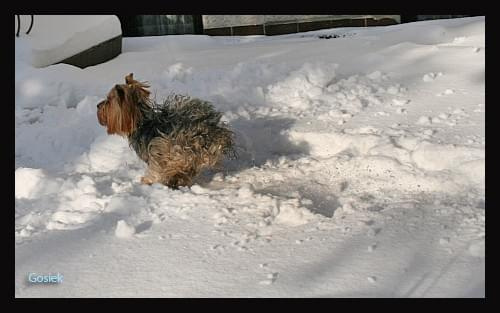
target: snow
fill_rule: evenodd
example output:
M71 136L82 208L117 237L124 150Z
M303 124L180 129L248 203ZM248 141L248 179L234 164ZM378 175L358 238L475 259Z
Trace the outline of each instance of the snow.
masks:
M122 55L105 63L83 69L61 64L36 69L30 63L32 38L25 36L16 39L15 116L15 233L16 246L15 297L461 297L485 297L485 69L484 16L367 28L341 28L279 36L213 37L194 35L124 38ZM175 91L212 101L235 132L240 158L224 162L223 170L206 172L197 179L195 185L174 190L158 184L150 186L139 184L145 167L121 136L109 136L97 122L96 105L115 83L120 83L131 71L138 79L150 82L152 94L158 101ZM59 286L32 286L25 282L30 271L44 274L59 272L66 278ZM319 35L340 35L322 40Z
M136 233L135 227L128 225L125 220L121 220L117 222L116 230L115 231L115 235L120 238L129 238Z
M117 16L113 15L35 15L33 28L29 34L31 50L29 54L31 55L31 64L36 67L42 67L56 63L117 36L121 35L121 25ZM26 25L28 21L22 20L22 25ZM37 84L33 88L37 89Z

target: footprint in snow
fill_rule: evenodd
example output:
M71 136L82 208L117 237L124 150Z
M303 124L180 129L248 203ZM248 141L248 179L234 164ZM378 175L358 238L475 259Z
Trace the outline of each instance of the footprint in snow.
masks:
M422 116L417 120L416 124L423 125L428 125L432 124L431 118L427 116Z
M444 238L440 238L439 241L440 245L446 245L450 243L450 238L448 237L442 237Z
M412 100L406 99L393 99L392 102L393 106L403 106L409 103Z
M213 245L210 248L210 250L215 251L223 251L227 248L223 245L217 244Z
M367 233L368 236L370 237L374 237L376 236L381 232L382 228L370 228Z
M264 285L270 285L274 283L278 277L279 273L275 272L276 273L270 273L266 275L267 279L259 282L259 284Z
M440 97L446 95L451 95L455 93L455 90L451 89L446 89L444 92L440 93L439 93L436 95Z
M431 82L435 80L438 77L444 74L440 73L442 72L436 73L431 72L426 74L425 74L422 79L425 82Z

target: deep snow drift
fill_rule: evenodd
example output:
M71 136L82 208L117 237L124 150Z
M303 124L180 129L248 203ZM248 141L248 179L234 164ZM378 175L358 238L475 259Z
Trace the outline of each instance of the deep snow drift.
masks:
M117 16L113 15L36 15L34 18L34 25L29 35L30 39L29 44L31 48L30 59L30 64L36 67L42 67L56 63L92 47L118 36L122 34L120 22ZM27 15L20 16L21 28L24 32L24 27L29 27L31 21Z
M485 93L484 82L485 60L484 16L367 28L343 28L271 37L260 36L240 37L171 36L124 39L123 53L112 61L82 70L62 63L38 70L30 65L29 37L16 39L15 161L16 297L108 297L112 296L179 297L484 297L485 288ZM108 136L96 119L96 105L114 84L122 82L131 71L138 80L147 80L158 102L172 91L211 100L236 132L240 158L225 162L224 171L205 172L192 187L173 191L161 185L145 186L138 183L145 167L121 136ZM63 273L64 281L55 287L28 283L28 273ZM319 35L337 35L323 40Z

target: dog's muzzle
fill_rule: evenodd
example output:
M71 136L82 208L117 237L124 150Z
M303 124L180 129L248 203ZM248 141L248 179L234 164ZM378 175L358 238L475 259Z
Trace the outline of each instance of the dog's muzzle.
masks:
M100 125L105 126L104 118L103 113L103 111L101 109L105 103L105 100L97 104L97 115L99 124L102 124Z

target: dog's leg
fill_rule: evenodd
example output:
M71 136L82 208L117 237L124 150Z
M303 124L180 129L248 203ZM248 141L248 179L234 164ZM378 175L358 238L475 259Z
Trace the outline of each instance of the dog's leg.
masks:
M145 176L141 177L141 183L144 184L150 185L154 183L151 179Z
M181 173L177 173L169 179L166 185L174 189L178 189L179 186L190 186L192 185L192 181L191 177L185 174Z
M158 172L154 170L155 169L150 167L152 166L149 166L144 176L142 177L141 178L141 183L143 184L152 185L150 184L161 182L161 177L158 173Z
M141 180L141 182L148 184L159 182L171 188L177 189L180 186L187 186L191 185L191 179L194 174L191 169L193 162L191 155L187 155L180 145L173 144L169 139L161 137L157 137L152 140L148 146L148 161L149 159L148 169L145 176Z
M161 172L155 171L155 169L149 168L148 169L143 177L141 177L141 183L144 184L150 185L154 183L160 183L165 185L171 188L176 189L181 186L192 186L192 180L190 176L183 173L178 173L172 174L173 169L162 169Z
M140 180L142 184L152 185L155 182L148 176L144 176L140 178L142 179Z

